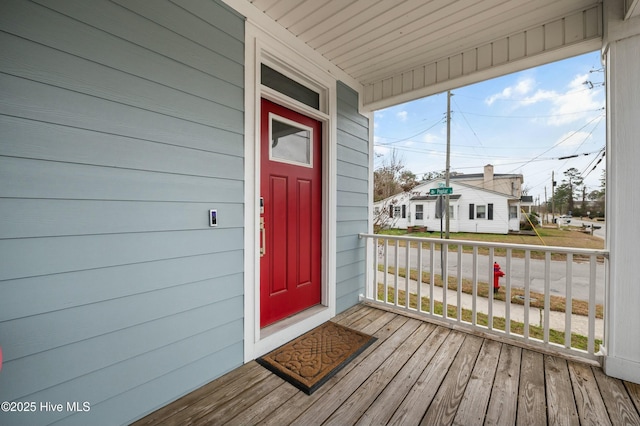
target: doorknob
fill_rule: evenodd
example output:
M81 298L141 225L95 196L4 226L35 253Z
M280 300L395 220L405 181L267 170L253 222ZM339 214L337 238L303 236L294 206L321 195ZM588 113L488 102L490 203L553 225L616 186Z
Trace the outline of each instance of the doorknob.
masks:
M266 253L266 231L265 226L264 217L261 217L260 220L261 243L260 246L260 255L261 257L265 255Z

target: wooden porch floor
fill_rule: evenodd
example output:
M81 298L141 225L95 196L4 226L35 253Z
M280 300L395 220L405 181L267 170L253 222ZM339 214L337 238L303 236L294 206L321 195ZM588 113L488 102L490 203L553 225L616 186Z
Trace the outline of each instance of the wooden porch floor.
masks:
M334 321L376 336L379 339L310 397L254 362L250 362L140 420L136 425L159 424L167 425L214 424L250 425L254 424L339 425L364 424L429 425L452 424L468 425L501 424L543 425L547 424L640 425L640 385L622 381L605 376L600 368L540 353L438 326L412 318L363 305L359 305L337 316Z

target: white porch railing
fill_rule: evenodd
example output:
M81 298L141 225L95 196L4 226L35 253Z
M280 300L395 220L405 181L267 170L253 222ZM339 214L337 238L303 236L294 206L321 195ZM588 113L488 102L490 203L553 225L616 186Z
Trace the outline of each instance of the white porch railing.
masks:
M370 303L389 306L472 331L499 336L553 352L599 361L598 347L604 340L603 306L605 290L605 264L609 252L598 250L496 243L370 234L360 234L367 242L367 282L365 298ZM499 279L500 289L494 296L494 262L498 262L505 275Z

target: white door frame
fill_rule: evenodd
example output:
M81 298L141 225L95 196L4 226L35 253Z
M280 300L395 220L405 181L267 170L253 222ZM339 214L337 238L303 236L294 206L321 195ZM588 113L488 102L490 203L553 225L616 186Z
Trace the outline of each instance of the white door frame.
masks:
M288 48L249 22L245 24L245 194L244 317L244 361L248 362L272 350L335 316L336 308L336 173L337 158L336 151L336 79L311 62L303 55ZM260 292L259 222L260 172L260 98L265 98L295 111L311 117L321 122L323 131L322 198L323 211L322 248L322 304L262 329L259 324ZM314 109L260 84L260 70L263 63L292 79L320 93L320 110Z

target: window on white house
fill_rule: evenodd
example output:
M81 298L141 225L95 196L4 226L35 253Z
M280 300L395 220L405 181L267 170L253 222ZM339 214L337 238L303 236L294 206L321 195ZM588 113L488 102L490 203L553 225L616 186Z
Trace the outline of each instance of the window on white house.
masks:
M394 206L394 210L393 217L400 217L401 215L401 206Z
M518 213L517 206L510 206L509 209L509 218L512 219L517 219L518 215Z
M451 219L455 219L454 212L455 208L454 210L454 205L450 205L449 208L449 218Z
M486 206L484 205L480 205L476 206L476 218L479 219L485 219L486 217Z
M424 210L423 209L423 205L421 204L417 204L419 205L416 205L415 219L418 220L423 220L424 215L423 214Z

